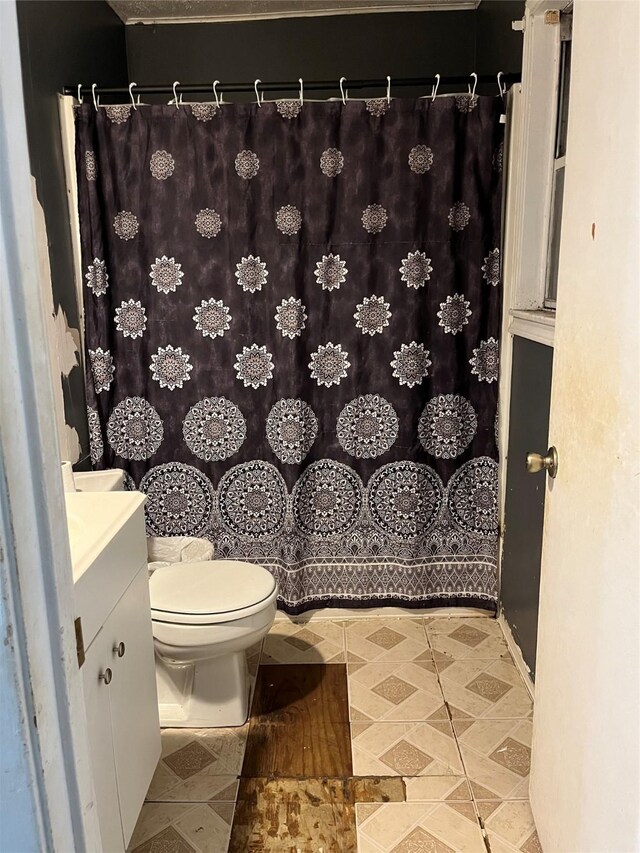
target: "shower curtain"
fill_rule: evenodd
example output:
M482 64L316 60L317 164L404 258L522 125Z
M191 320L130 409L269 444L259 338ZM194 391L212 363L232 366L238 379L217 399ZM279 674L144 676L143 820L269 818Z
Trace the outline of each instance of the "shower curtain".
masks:
M88 415L93 466L124 468L128 487L145 492L147 534L204 536L214 544L216 557L259 562L274 573L280 588L279 606L293 614L318 606L364 607L384 604L417 607L457 604L495 608L497 587L497 456L496 421L500 311L500 252L502 136L500 98L454 96L426 99L253 104L79 107L76 112L78 185L85 300Z

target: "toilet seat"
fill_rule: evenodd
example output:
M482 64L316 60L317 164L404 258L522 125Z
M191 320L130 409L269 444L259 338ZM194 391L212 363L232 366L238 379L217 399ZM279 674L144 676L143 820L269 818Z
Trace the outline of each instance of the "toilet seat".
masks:
M157 569L150 578L150 597L152 621L180 625L213 625L243 619L269 606L277 595L276 579L265 568L251 563L229 560L215 560L190 563L178 563Z

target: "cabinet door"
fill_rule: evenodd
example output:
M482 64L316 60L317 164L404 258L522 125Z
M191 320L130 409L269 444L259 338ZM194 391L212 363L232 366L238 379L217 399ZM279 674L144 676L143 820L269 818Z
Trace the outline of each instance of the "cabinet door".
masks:
M115 764L119 795L121 819L125 845L129 842L161 752L160 733L148 580L148 568L144 564L108 619L104 629L111 639L110 656L113 673L111 700L111 718ZM124 654L120 658L115 650L124 643Z
M103 629L97 634L88 650L82 670L90 752L95 796L104 853L122 853L125 847L121 825L119 795L116 779L111 722L111 694L114 686L111 636ZM112 679L109 685L99 678L104 675L108 667L112 672Z

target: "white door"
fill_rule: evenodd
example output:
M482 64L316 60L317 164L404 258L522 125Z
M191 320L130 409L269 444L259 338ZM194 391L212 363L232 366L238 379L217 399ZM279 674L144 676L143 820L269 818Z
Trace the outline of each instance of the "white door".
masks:
M640 429L638 383L639 295L640 291L639 68L640 5L636 2L576 0L574 7L572 72L549 439L559 453L558 478L547 481L541 586L531 788L532 806L544 853L625 853L640 850L640 588L639 547Z
M94 788L103 849L107 853L121 853L125 847L121 828L119 799L113 748L111 716L111 694L113 687L112 643L110 635L102 629L96 636L88 650L82 669L83 685Z
M146 563L138 573L105 624L102 633L109 635L113 674L111 702L111 720L123 835L126 845L130 840L161 751L160 731L149 596L148 571Z

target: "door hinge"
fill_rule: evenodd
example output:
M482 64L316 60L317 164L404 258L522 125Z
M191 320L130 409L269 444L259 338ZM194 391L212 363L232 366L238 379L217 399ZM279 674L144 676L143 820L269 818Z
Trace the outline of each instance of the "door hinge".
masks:
M85 651L81 618L77 617L74 622L78 667L81 668L85 661Z

